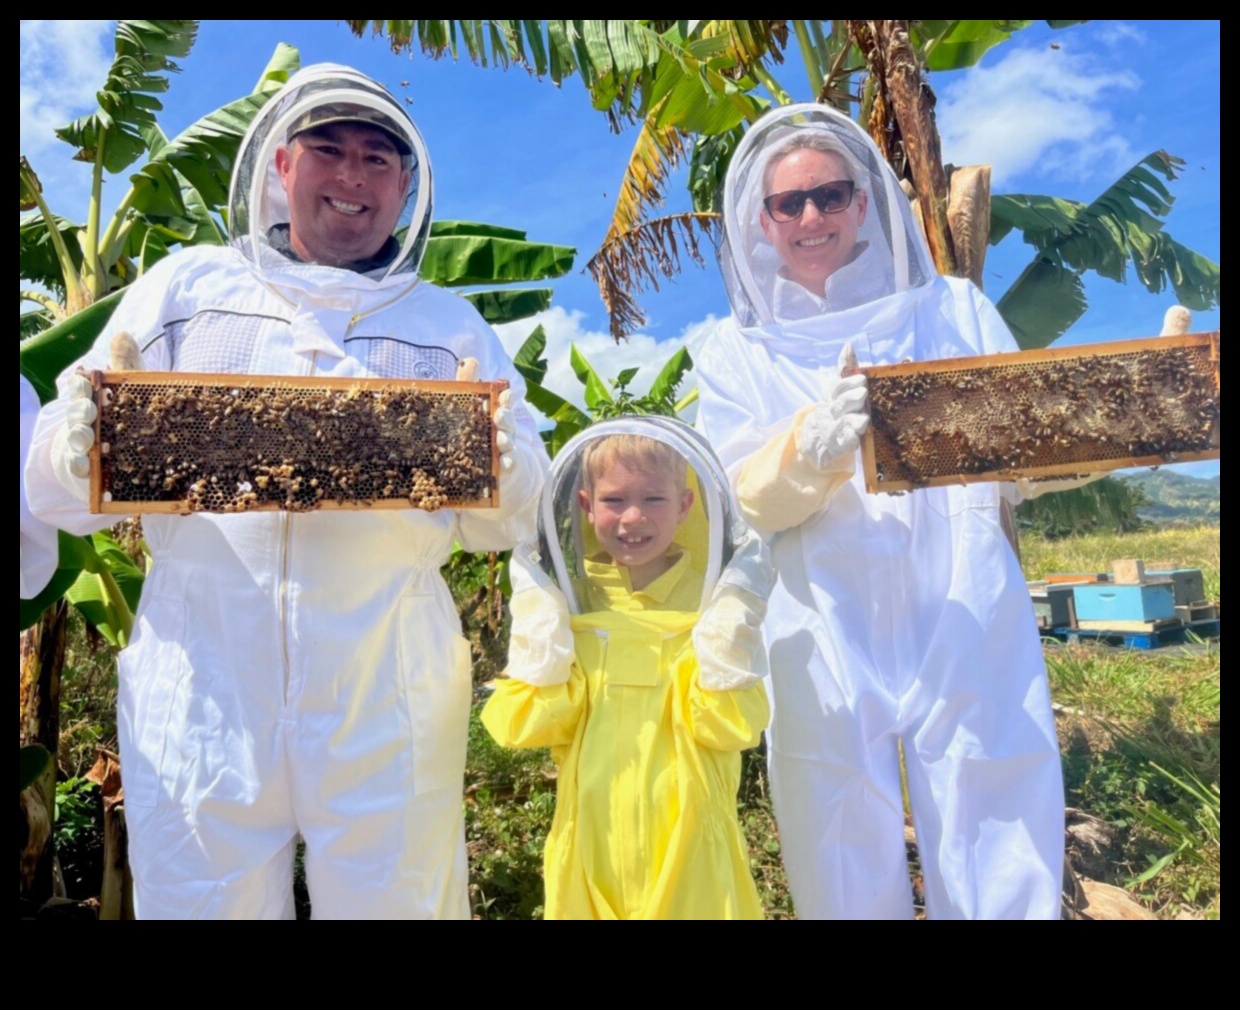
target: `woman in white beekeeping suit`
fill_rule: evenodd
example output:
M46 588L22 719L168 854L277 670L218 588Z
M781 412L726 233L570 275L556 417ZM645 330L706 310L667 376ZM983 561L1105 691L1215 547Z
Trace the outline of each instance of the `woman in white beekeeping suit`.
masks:
M858 466L858 442L868 423L865 378L845 367L1011 351L1016 345L993 306L967 281L938 276L894 174L859 126L825 106L803 105L774 110L750 129L734 155L726 177L722 266L733 310L699 353L700 425L727 467L744 517L769 538L779 578L766 621L774 709L769 744L772 785L785 862L798 914L805 918L910 918L913 910L905 847L898 744L903 743L911 808L925 880L927 915L933 918L1057 918L1064 845L1060 762L1041 649L1020 566L1000 526L1000 484L921 489L902 496L866 494Z
M137 912L143 918L282 918L293 916L292 870L298 835L305 841L307 879L315 918L469 917L461 799L471 696L470 651L440 569L457 541L468 551L504 550L533 534L546 459L533 420L520 404L525 386L490 327L467 302L417 277L431 222L431 172L423 140L399 102L374 81L348 68L323 63L300 71L258 114L241 145L230 194L228 246L200 246L166 257L133 284L83 366L99 369L120 352L126 366L160 370L312 376L453 379L462 360L473 358L479 380L508 380L513 403L495 414L501 458L500 508L453 511L382 510L143 517L153 565L144 585L132 640L120 656L118 724ZM85 512L84 496L93 409L72 369L60 378L61 397L43 408L33 439L27 493L33 512L71 532L86 533L111 521Z

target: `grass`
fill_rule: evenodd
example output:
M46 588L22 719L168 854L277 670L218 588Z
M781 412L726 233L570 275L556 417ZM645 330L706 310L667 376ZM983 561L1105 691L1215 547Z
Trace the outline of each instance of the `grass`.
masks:
M1101 879L1127 888L1161 918L1218 918L1221 913L1221 651L1217 643L1148 651L1047 644L1046 655L1053 699L1059 706L1059 731L1069 805L1105 821L1112 832ZM1054 571L1105 571L1116 558L1134 557L1202 568L1207 598L1220 599L1220 530L1216 526L1114 536L1102 534L1054 541L1022 538L1022 553L1027 575L1032 579Z

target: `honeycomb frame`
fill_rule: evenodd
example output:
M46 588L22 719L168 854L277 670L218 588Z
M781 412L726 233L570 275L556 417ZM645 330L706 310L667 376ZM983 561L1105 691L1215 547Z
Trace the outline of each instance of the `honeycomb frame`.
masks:
M138 371L95 371L90 374L96 406L95 442L90 451L90 511L105 514L171 514L383 509L494 508L499 506L499 452L493 420L500 393L509 387L505 380L491 382ZM451 437L441 440L424 435L417 411L423 411L423 423L446 427L463 445L453 450ZM124 491L122 473L140 475ZM476 494L450 494L463 488ZM169 476L157 483L161 468Z
M861 441L866 491L896 493L923 487L1026 478L1043 478L1220 458L1221 378L1219 331L1079 346L867 367L871 423ZM1177 435L1173 426L1177 418L1182 422Z

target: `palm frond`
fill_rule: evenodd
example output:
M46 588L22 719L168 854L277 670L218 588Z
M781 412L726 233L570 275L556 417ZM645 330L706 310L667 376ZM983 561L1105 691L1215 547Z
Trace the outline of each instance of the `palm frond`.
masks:
M588 262L587 268L599 287L601 297L608 312L611 333L618 342L646 321L645 313L632 295L646 287L658 291L660 277L670 279L680 271L682 253L699 266L706 266L700 245L703 236L709 238L719 219L718 214L689 212L670 215L642 222L627 230L611 236Z
M653 117L648 117L643 122L627 164L611 223L603 241L604 246L618 235L630 230L642 222L649 208L664 203L664 187L669 173L686 155L685 142L676 127L658 125Z

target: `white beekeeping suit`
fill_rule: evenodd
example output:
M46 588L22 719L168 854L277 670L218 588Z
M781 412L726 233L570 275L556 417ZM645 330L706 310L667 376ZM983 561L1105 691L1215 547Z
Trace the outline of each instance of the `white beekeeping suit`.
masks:
M857 437L868 421L863 379L841 379L838 366L847 343L862 365L1012 351L1014 342L993 306L968 281L938 277L896 179L868 138L852 121L820 105L775 109L750 129L733 158L726 179L722 267L734 311L699 353L700 425L730 472L744 517L770 537L779 580L766 621L774 711L769 737L772 783L783 853L798 913L805 918L909 918L913 912L905 852L897 743L903 741L911 806L925 879L927 914L934 918L1055 918L1059 914L1063 827L1061 770L1042 654L1021 569L999 525L1000 485L986 483L920 490L901 496L866 494L858 468ZM821 152L789 158L804 147ZM807 175L806 164L830 166Z
M132 333L149 369L316 376L454 379L460 359L477 358L479 379L510 381L516 422L498 510L146 515L143 527L154 561L144 588L132 641L120 659L119 732L138 912L142 917L291 917L292 858L298 834L305 838L307 876L316 918L468 917L461 798L471 692L470 651L439 569L458 540L467 551L504 549L533 534L546 459L532 419L521 404L525 386L491 329L466 301L419 280L418 269L431 221L431 172L422 139L399 103L376 83L348 68L321 64L301 71L259 115L243 141L231 191L228 247L196 247L161 261L132 286L84 366L105 367L113 334ZM401 157L404 208L379 252L345 268L299 258L299 226L369 221L373 201L361 179L390 149ZM84 512L56 436L67 408L63 396L43 410L28 472L31 509L70 532L85 533L111 521ZM278 161L311 126L314 155L341 161L312 185L304 162L297 181L283 180ZM332 146L340 122L366 138L387 137L380 153Z

